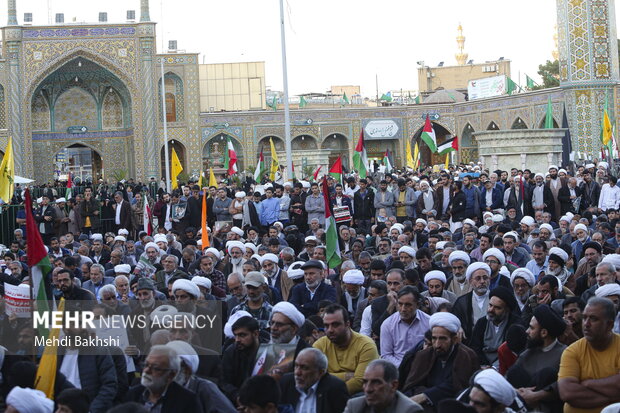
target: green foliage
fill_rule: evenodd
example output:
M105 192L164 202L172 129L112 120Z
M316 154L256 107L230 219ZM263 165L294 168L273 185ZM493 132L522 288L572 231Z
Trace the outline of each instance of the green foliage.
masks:
M538 74L542 77L543 84L534 86L531 90L537 90L558 87L560 83L559 80L559 60L551 61L547 60L545 64L539 65Z
M113 180L113 181L118 182L127 178L127 174L128 174L127 170L119 169L112 171L110 175Z
M177 177L177 179L178 181L186 184L189 180L190 178L188 174L184 171L182 171Z
M303 178L312 177L314 172L316 168L310 165L306 165L303 169ZM298 179L302 179L302 177L297 177Z

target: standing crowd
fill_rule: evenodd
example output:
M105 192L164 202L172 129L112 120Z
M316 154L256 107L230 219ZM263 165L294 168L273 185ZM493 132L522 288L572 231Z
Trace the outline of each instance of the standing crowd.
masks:
M94 354L74 348L58 357L54 400L34 388L39 357L27 356L35 344L32 322L7 313L0 299L0 401L10 413L198 412L393 413L416 412L619 412L620 406L620 187L606 162L576 166L569 172L552 165L542 174L520 169L489 171L478 165L460 165L441 171L429 169L368 176L347 175L342 183L325 176L326 182L235 182L230 178L204 189L191 181L168 194L157 182L85 186L70 199L58 198L54 185L48 185L31 209L54 269L44 279L49 298L81 303L97 314L199 317L217 305L221 314L221 337L174 326L129 334L129 344L123 348L111 346ZM4 284L29 284L24 208L17 215L18 230L2 255L0 293L4 296ZM289 353L267 367L264 357L267 348L290 349ZM336 217L337 241L326 235L326 210ZM88 329L65 330L64 334L85 337L95 334ZM203 197L206 197L206 225L202 225ZM12 203L24 204L20 188ZM327 264L339 255L340 263L334 268Z

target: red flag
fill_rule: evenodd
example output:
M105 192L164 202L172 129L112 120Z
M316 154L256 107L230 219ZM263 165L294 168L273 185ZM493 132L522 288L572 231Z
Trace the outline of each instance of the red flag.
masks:
M47 256L43 241L36 222L32 213L32 201L29 189L27 188L25 192L25 202L26 224L27 257L28 265L31 267L38 264L41 260Z
M72 188L72 175L69 171L68 176L68 178L66 187L68 188Z
M329 170L329 174L333 177L339 181L341 181L343 172L342 161L341 155L340 155Z
M150 208L146 194L143 196L144 202L144 226L143 230L147 233L147 235L151 236L153 232L152 217L151 209Z
M315 182L318 178L318 175L320 171L320 170L322 167L322 165L319 165L317 169L315 171L313 175L314 177Z
M454 148L457 152L459 149L458 140L458 136L454 136L454 138L452 142L452 148Z

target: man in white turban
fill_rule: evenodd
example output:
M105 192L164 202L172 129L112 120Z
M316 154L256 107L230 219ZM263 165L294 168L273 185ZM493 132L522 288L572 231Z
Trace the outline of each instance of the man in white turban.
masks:
M450 312L436 312L429 318L429 326L432 336L432 346L418 352L415 356L404 380L404 392L414 394L412 400L426 407L437 406L442 400L455 397L469 386L469 378L480 368L476 353L468 347L459 343L459 332L461 328L460 320Z
M527 304L531 291L535 284L535 278L531 271L525 268L516 268L510 276L510 281L518 304L522 312Z
M512 386L502 375L492 368L480 371L474 378L474 385L471 390L469 395L470 401L470 405L477 407L487 407L491 411L499 413L506 411L506 408L513 404L517 395L515 390Z
M282 300L273 307L270 322L270 330L271 342L277 344L298 344L300 340L297 334L305 321L305 316L292 304Z
M471 288L466 277L466 271L471 261L469 254L460 250L456 250L450 253L448 260L453 276L446 289L455 294L457 298L471 291Z
M490 267L491 271L491 276L489 289L491 290L497 286L501 285L511 289L510 279L500 274L501 267L506 264L506 258L503 252L496 248L489 248L483 255L483 261Z
M9 393L6 399L7 413L52 413L54 408L54 402L46 397L42 391L29 388L23 388L16 385Z
M243 265L246 261L244 258L244 254L246 253L246 248L244 243L240 241L234 240L232 241L227 241L226 246L228 253L228 262L225 266L223 271L225 274L229 274L235 272L242 274L243 273L242 269Z
M453 312L459 319L465 334L465 344L469 343L474 325L481 318L487 316L487 311L489 299L489 288L491 272L491 268L485 262L473 262L467 268L466 273L466 277L471 287L472 291L457 298L453 308Z
M366 291L363 285L365 281L365 277L361 271L356 269L349 269L344 273L343 280L344 286L343 301L351 317L354 317L356 313L358 303L364 299L366 295Z
M445 289L447 279L445 275L442 271L436 270L432 270L427 273L424 277L424 283L428 288L426 291L422 292L422 296L427 297L441 297L447 299L452 305L456 301L457 297L454 293Z
M414 268L415 262L414 263L416 252L412 247L408 246L402 246L398 252L399 258L405 267L405 270L412 268Z

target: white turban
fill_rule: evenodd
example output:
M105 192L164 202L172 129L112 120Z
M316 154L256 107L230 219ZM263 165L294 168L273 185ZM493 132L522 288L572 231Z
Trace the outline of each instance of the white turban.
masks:
M308 236L304 238L306 243L310 241L313 241L318 243L318 239L314 236Z
M516 397L516 392L512 386L500 373L493 369L489 368L481 371L474 377L474 384L480 386L484 391L490 395L493 400L505 406L510 406L514 401Z
M572 220L569 216L565 215L561 217L559 221L564 221L568 223L569 224L570 224Z
M229 241L226 243L226 247L229 253L231 252L233 248L239 248L242 253L245 253L245 245L241 241L231 240L233 241Z
M220 251L215 248L211 247L212 248L208 248L205 252L205 255L209 253L213 254L216 258L218 260L222 259L221 258L221 254Z
M125 235L125 236L129 235L129 231L127 229L123 228L122 228L118 230L118 235Z
M504 219L504 217L500 214L496 214L494 215L493 216L493 222L498 223L498 222L502 222Z
M290 303L285 301L281 301L275 305L272 309L272 315L275 313L281 313L292 321L297 327L301 327L305 321L305 317L294 305Z
M549 255L555 255L562 259L564 262L565 263L568 261L569 257L567 253L562 249L558 247L552 247L549 251Z
M536 172L535 177L539 177L539 176L544 179L546 177L541 173L537 173Z
M483 214L483 218L487 219L485 218L487 217L492 217L493 215L493 213L489 211L485 211Z
M580 223L581 224L577 224L574 228L575 234L578 230L582 230L586 232L587 234L588 230L587 228L584 224Z
M266 261L270 261L276 264L278 264L279 259L278 258L275 254L271 253L267 253L262 256L260 260L259 260L261 265Z
M551 225L547 223L544 223L540 225L539 229L547 229L552 235L554 232L554 231Z
M189 343L178 340L167 342L166 346L175 350L178 355L190 368L193 375L197 372L199 364L199 358L197 353Z
M460 250L454 250L449 256L448 261L450 265L454 262L453 261L459 260L464 261L468 266L471 262L471 259L469 255L465 252Z
M502 266L499 271L499 274L507 277L510 278L510 272L506 266Z
M244 245L247 250L248 248L252 250L254 254L257 254L258 252L258 246L253 243L245 243Z
M236 192L235 195L236 198L244 198L246 197L246 193L243 191L239 191L241 192Z
M353 269L348 271L347 271L343 277L343 282L346 284L351 284L360 285L364 284L365 278L363 274L360 270Z
M42 391L29 388L24 388L17 386L12 389L7 396L6 400L6 404L11 406L16 409L20 413L53 413L54 402L46 397Z
M200 276L194 276L190 281L200 287L207 288L205 289L211 290L212 286L212 282L208 277Z
M595 167L596 166L592 163L589 163L585 165L586 170L587 169L591 169Z
M605 169L609 167L609 164L607 162L603 161L599 162L597 166L600 168L604 168ZM58 200L57 202L59 202Z
M99 233L95 233L91 235L91 239L94 241L95 240L101 240L99 241L103 240L103 235Z
M233 338L234 336L232 329L233 324L238 320L241 318L246 317L254 317L248 312L243 310L239 310L232 314L229 318L227 322L224 327L224 333L227 338Z
M475 226L475 222L472 220L468 218L462 221L463 224L468 224L472 226Z
M153 238L155 243L161 242L168 243L166 236L167 235L161 234L156 234Z
M173 283L172 290L173 295L178 290L182 290L193 296L195 298L199 298L201 294L199 289L197 285L188 280L184 279L178 279Z
M535 224L535 221L533 217L529 216L525 216L521 219L520 223L525 225L530 226Z
M510 231L506 233L505 233L502 239L506 238L507 237L513 237L515 240L515 242L519 243L520 239L519 235L515 232L514 231Z
M403 246L398 250L398 254L403 253L405 253L413 258L415 258L416 253L415 252L413 248L409 246Z
M447 312L437 312L430 316L429 325L430 329L437 327L442 327L455 334L459 331L461 327L461 323L458 317L451 313Z
M431 280L435 279L441 281L444 285L446 282L446 278L445 274L441 271L436 270L432 270L427 273L424 278L424 283L427 284Z
M436 250L439 251L443 251L443 250L448 242L446 241L438 241L436 244Z
M61 197L57 199L56 202L57 203L66 203L66 199L63 197Z
M597 297L620 296L620 286L616 283L610 283L612 284L608 284L598 287L595 291L596 298Z
M298 261L293 263L289 266L287 270L287 274L288 278L295 280L304 277L304 270L301 269L301 266L306 262L302 261Z
M148 242L145 247L145 251L146 251L150 248L155 248L158 253L160 250L159 246L154 242Z
M244 234L243 230L235 226L233 226L230 231L242 237Z
M616 269L616 270L620 269L620 254L608 254L603 258L601 262L606 262L614 265Z
M560 169L555 165L552 165L548 168L549 172L551 169L556 169L556 170Z
M484 253L483 257L483 261L486 261L487 258L491 256L497 258L502 266L505 265L505 256L499 249L495 248L490 248Z
M122 264L114 266L114 273L117 274L129 274L131 271L131 266L128 264Z
M466 279L469 281L474 272L481 269L485 270L485 271L489 277L491 274L491 270L489 266L486 263L482 262L474 262L467 267L466 274Z
M532 272L526 268L516 268L510 276L511 285L513 285L516 278L522 278L527 282L530 287L533 287L535 284L535 278Z
M125 237L121 235L117 235L116 237L115 235L114 241L119 241L126 242L126 237Z
M389 231L394 230L398 231L399 234L402 234L402 229L398 226L393 225Z
M417 218L415 223L417 224L418 223L422 223L426 228L427 224L427 221L421 218Z
M303 189L304 188L310 188L311 186L309 182L307 181L301 181Z
M428 296L430 297L426 297L428 301L429 306L430 314L436 313L439 306L445 303L449 303L450 301L442 297L432 297Z
M151 313L149 317L151 321L159 320L158 323L160 324L164 323L162 317L167 316L172 316L179 313L178 312L177 308L171 305L166 304L155 308Z

